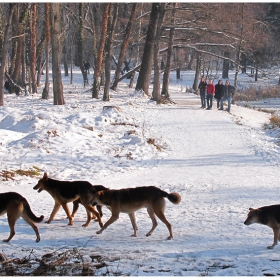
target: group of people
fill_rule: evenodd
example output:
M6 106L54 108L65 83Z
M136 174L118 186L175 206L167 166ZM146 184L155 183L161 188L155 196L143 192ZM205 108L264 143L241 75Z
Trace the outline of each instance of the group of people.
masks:
M235 87L231 86L229 81L227 80L225 84L226 85L223 85L223 81L221 80L220 79L216 85L213 84L213 80L209 80L209 83L207 84L205 76L202 76L198 87L200 91L201 104L201 108L206 108L206 110L212 110L213 100L214 97L217 101L217 107L219 110L223 110L223 102L227 100L228 104L228 106L227 111L230 112L232 99L235 92ZM206 101L207 103L207 109L206 106Z

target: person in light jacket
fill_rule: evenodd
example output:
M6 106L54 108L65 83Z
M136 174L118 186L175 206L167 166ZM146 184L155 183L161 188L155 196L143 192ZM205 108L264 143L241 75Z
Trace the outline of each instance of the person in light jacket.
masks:
M212 110L213 97L215 92L215 87L213 83L213 80L209 80L209 82L207 86L207 110Z
M229 81L227 80L224 87L223 87L221 100L220 101L220 109L218 110L223 110L223 102L227 100L228 102L228 107L227 111L230 112L232 99L235 92L235 88L232 86L231 86Z
M200 91L201 104L201 108L203 108L203 110L206 106L206 101L205 103L206 95L206 90L207 84L206 80L204 76L203 77L202 75L201 80L198 87Z

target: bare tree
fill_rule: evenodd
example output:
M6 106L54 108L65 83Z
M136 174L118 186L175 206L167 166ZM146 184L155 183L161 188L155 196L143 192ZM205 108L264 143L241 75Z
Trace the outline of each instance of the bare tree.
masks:
M121 72L121 68L124 61L126 52L128 47L129 40L132 30L133 24L135 20L136 14L137 3L134 3L132 6L131 12L128 24L127 23L126 30L124 40L123 40L120 53L118 58L117 67L115 73L113 84L111 88L112 88L112 90L116 91L120 76Z
M102 20L102 27L100 40L96 64L94 68L94 79L92 91L92 98L98 98L98 94L100 89L100 83L99 81L101 73L102 67L103 57L103 53L106 40L107 28L108 23L109 15L110 4L105 4Z
M149 88L151 75L153 64L153 55L154 43L156 32L157 21L158 15L158 3L153 3L152 6L149 23L144 50L144 52L142 58L142 62L137 82L136 86L136 90L140 91L142 90L145 94L149 95Z
M84 3L79 3L79 18L78 29L77 48L78 64L79 66L83 77L84 85L85 86L88 84L87 71L85 68L83 56L84 54L84 36L83 32L84 28Z
M109 101L110 78L111 70L112 53L113 45L113 41L114 31L115 29L118 16L118 9L119 4L115 3L113 4L112 4L110 9L114 9L113 18L113 19L108 21L108 25L107 32L109 33L108 36L105 49L106 54L105 59L105 83L104 90L103 101Z
M52 56L52 67L53 85L53 89L54 105L64 105L65 103L63 93L63 86L62 82L60 66L61 60L61 47L60 24L60 5L62 4L56 3L51 3L50 6L50 19L52 28L51 29L51 34Z
M48 99L49 97L49 55L50 49L49 51L50 41L50 3L46 3L45 6L45 21L46 19L45 27L46 37L45 44L46 42L45 50L46 62L46 66L45 85L42 95L42 99Z
M161 29L166 9L165 8L166 3L160 3L159 5L158 3L157 16L157 23L155 40L154 47L154 79L152 95L152 99L158 103L160 103L161 99L160 86L160 64L159 51L159 47L161 35Z
M30 71L31 85L32 93L37 93L36 71L36 63L37 59L36 44L37 37L36 32L37 10L37 4L33 3L31 4L30 13L30 47L29 51L30 65Z
M9 5L7 22L6 25L4 32L4 35L2 43L2 54L0 72L0 106L4 106L4 85L6 68L6 62L8 54L7 52L8 50L9 32L11 27L13 15L15 8L17 4L13 3L10 3Z
M175 28L174 26L170 28L168 46L167 55L167 59L165 67L165 69L163 77L163 82L161 94L163 96L167 99L169 99L169 92L168 92L170 77L171 65L171 61L173 52L174 38ZM177 4L175 3L171 4L173 5L171 21L172 26L173 25L175 25L176 7Z

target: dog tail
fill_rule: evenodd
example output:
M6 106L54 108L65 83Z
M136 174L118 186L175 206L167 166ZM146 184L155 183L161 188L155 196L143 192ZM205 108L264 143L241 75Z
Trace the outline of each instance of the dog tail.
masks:
M33 213L27 200L24 200L23 203L24 210L29 218L33 221L33 222L38 223L42 222L44 218L44 216L42 215L39 217L35 216L35 214Z
M174 192L167 195L168 200L174 204L179 204L181 201L181 196L177 193Z

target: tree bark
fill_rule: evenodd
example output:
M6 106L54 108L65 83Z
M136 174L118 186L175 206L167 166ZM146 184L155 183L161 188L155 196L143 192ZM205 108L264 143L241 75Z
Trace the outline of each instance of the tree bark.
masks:
M224 79L228 79L229 67L229 61L228 59L224 59L223 63L222 78ZM227 57L229 57L229 52L224 52L224 56Z
M45 28L46 37L45 44L46 44L45 49L46 62L45 81L45 86L43 90L42 97L42 99L48 99L49 97L49 58L50 34L50 3L46 3L45 6L45 15L46 19Z
M36 72L36 60L37 56L36 45L37 34L36 33L37 10L37 4L33 3L32 5L31 3L30 16L30 47L29 51L30 63L30 71L31 85L32 93L37 93L37 89Z
M173 27L171 28L170 28L168 45L167 56L167 60L166 62L165 69L163 77L163 82L161 94L163 96L167 99L169 99L170 98L168 89L169 89L170 76L171 66L172 53L173 53L174 38L175 28ZM176 3L173 3L173 6L171 23L173 26L175 22L176 8Z
M106 40L107 29L109 14L110 5L112 4L106 3L105 6L103 14L102 23L102 27L99 45L97 59L96 64L94 68L94 75L93 79L94 79L92 91L92 98L98 98L98 94L100 89L100 81L99 81L101 73L102 67L103 57L103 53Z
M156 28L157 20L158 7L158 3L154 3L153 2L150 16L148 29L146 39L143 56L142 57L142 62L141 67L137 81L136 88L137 91L142 91L146 94L149 95L149 88L151 75L153 64L153 52Z
M84 3L79 3L79 22L78 29L77 56L77 61L81 71L83 77L84 87L88 84L88 81L87 72L85 68L83 56L84 56L84 36L83 32L84 26Z
M201 61L200 54L201 53L197 52L196 63L196 69L194 81L193 86L193 90L196 91L198 90L198 85L199 77L201 69Z
M118 16L118 7L120 5L115 3L111 5L111 9L114 8L114 15L111 23L110 19L108 22L108 29L107 27L108 33L108 37L106 45L106 49L105 66L105 83L104 90L103 101L109 101L110 98L109 93L110 86L111 66L112 57L113 51L112 53L113 45L113 41L114 31L115 29Z
M18 5L19 4L10 3L9 6L8 14L8 18L4 33L4 35L2 47L2 56L0 70L0 106L4 106L4 84L5 80L6 62L8 54L7 52L8 50L9 33L12 22L13 15L16 5Z
M160 84L160 65L159 50L159 46L161 35L161 28L163 21L165 13L165 3L161 3L159 4L158 5L158 12L157 19L158 17L157 24L156 33L154 47L154 79L152 95L152 99L158 103L160 103L161 99Z
M51 23L51 33L52 55L52 65L53 87L53 91L54 105L64 105L65 103L63 93L63 86L62 82L60 66L61 60L61 49L60 26L60 4L58 3L51 3L50 5Z
M121 72L122 65L124 61L129 41L134 21L135 21L136 13L137 3L134 3L132 7L130 16L129 21L126 27L126 30L125 37L122 43L121 49L118 60L117 67L115 73L114 82L113 80L112 90L116 91L117 90L118 82Z

